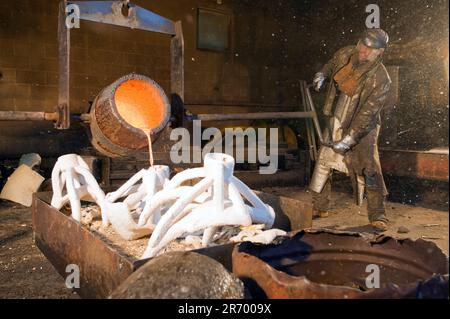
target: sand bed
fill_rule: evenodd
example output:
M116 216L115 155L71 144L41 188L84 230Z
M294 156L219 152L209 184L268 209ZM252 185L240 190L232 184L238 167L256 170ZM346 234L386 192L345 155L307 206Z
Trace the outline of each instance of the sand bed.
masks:
M83 203L81 210L82 216L82 226L99 236L110 246L117 250L120 254L125 256L134 261L140 259L146 248L151 235L135 240L129 241L122 238L114 229L111 224L107 228L102 227L100 208L97 204ZM231 238L239 234L244 229L258 231L263 225L253 225L245 228L237 226L228 226L220 227L212 242L207 246L210 247L232 243ZM162 250L160 251L159 255L172 251L187 251L201 248L201 234L196 234L184 238L180 238L173 241ZM68 204L60 210L63 213L70 216L70 206Z

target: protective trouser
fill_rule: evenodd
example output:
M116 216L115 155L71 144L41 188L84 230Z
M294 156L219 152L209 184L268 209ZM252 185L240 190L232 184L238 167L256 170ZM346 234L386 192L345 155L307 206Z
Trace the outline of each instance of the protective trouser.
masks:
M383 193L383 188L380 184L376 174L377 173L364 170L365 190L367 201L367 209L369 220L370 222L377 221L382 221L386 222L388 221L385 214L385 197Z
M385 214L385 197L383 193L383 188L379 184L375 174L368 172L364 172L365 192L367 200L367 209L369 222L378 221L382 221L387 222L388 220ZM331 174L323 188L322 192L319 193L312 190L312 196L313 208L320 211L330 211L331 195Z
M323 187L323 191L319 193L314 191L311 191L312 195L312 199L313 207L316 210L325 212L330 210L331 196L331 176L330 176Z

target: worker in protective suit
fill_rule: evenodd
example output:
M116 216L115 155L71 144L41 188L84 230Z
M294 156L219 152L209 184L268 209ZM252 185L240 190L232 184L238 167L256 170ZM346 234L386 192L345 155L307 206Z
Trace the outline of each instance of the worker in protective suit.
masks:
M389 38L387 33L380 29L366 29L356 46L345 47L336 52L332 59L315 75L313 82L315 89L319 91L326 79L330 79L323 110L329 124L323 135L329 145L322 145L319 152L310 186L313 196L314 216L326 217L330 209L331 181L332 171L336 170L348 174L351 179L357 204L361 206L365 194L367 201L367 208L370 224L381 232L387 230L387 219L385 213L385 199L387 192L384 182L380 163L377 144L380 128L380 113L385 103L391 82L388 72L382 62L382 56L388 45Z

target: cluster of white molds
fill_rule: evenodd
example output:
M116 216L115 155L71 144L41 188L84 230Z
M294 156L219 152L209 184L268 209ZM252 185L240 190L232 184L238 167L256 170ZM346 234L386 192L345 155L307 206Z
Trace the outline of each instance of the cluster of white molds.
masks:
M141 215L150 205L153 201L153 197L167 185L170 175L170 167L161 165L154 165L148 169L144 169L140 171L131 178L116 191L107 194L104 202L100 209L107 214L109 220L113 227L120 236L127 240L134 240L148 235L151 233L161 217L160 211L155 212L152 219L145 225L138 225L137 222ZM124 200L120 202L116 202L120 199Z
M275 214L272 208L261 201L246 185L233 175L234 169L234 158L226 154L210 153L204 157L204 167L185 170L174 177L162 191L155 195L149 208L142 213L138 225L145 225L149 219L167 203L175 201L162 216L152 234L142 258L149 258L155 256L162 249L173 240L185 234L192 234L203 230L202 246L206 247L219 227L231 225L238 226L249 226L253 224L264 224L266 228L271 228L275 218ZM201 177L201 180L193 186L180 186L184 182ZM244 198L251 204L245 204Z
M70 202L72 216L76 221L81 222L81 200L94 201L101 208L102 226L106 227L111 224L115 231L123 238L127 240L134 240L149 235L160 218L156 213L152 224L141 227L136 224L139 216L146 206L150 205L152 197L166 185L170 176L170 170L168 166L156 165L138 172L116 191L105 195L101 189L85 161L79 156L75 154L60 156L52 172L52 182L53 194L51 205L60 210L66 203ZM124 199L118 203L118 199Z
M117 233L125 239L132 240L152 234L142 258L154 257L173 240L200 232L202 236L202 246L206 248L221 226L235 226L248 227L254 224L262 224L264 229L269 229L273 226L275 214L272 208L261 201L251 189L233 175L235 162L233 157L219 153L208 153L204 159L204 166L186 170L176 175L170 180L170 170L168 166L156 165L137 173L116 191L105 196L81 157L72 154L61 157L53 170L52 181L54 191L52 205L59 209L69 200L72 207L72 217L80 222L80 200L87 196L92 197L101 208L103 227L111 224ZM183 186L184 182L200 179L194 186ZM281 231L266 234L271 238L276 235L282 235ZM62 196L64 183L67 189L67 194Z
M100 207L104 201L105 195L98 184L85 161L79 155L73 154L70 154L59 157L52 171L52 184L53 194L51 202L52 206L59 210L68 202L70 202L72 216L76 221L81 222L81 200L86 200L95 201ZM102 211L102 217L103 225L107 227L108 223L107 217Z

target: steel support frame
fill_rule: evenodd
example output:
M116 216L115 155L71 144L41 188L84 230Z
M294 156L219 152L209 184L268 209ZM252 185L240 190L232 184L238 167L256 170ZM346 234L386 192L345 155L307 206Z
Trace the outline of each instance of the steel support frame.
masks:
M136 5L128 1L74 1L62 0L59 7L58 24L59 75L59 82L58 103L56 109L58 116L55 125L57 129L68 129L70 126L70 34L71 28L67 24L69 9L68 5L76 5L79 10L79 16L76 16L76 11L74 18L78 18L82 20L108 24L164 34L171 36L171 93L176 94L184 101L184 42L181 21L174 22Z

